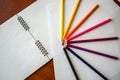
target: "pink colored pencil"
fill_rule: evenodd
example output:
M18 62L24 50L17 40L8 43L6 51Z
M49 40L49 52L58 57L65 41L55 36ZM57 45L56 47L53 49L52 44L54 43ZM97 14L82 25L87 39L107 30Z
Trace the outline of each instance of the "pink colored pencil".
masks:
M97 4L95 5L94 6L91 10L90 8L90 10L80 21L69 33L65 36L65 40L66 39L73 35L73 34L77 29L81 27L81 25L93 14L91 13L95 13L93 12L100 6Z
M106 19L98 23L87 29L71 37L67 38L67 41L69 41L80 36L93 30L107 23L111 21L111 18L107 18L109 19Z
M68 41L68 44L80 43L91 42L104 41L114 40L118 40L120 38L116 37L108 37L106 38L100 38L90 39L80 40Z

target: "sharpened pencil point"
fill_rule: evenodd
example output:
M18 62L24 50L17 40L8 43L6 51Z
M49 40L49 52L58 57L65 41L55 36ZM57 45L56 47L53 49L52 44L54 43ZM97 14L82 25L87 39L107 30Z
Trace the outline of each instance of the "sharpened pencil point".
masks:
M67 45L67 40L65 38L63 41L63 47L64 49Z

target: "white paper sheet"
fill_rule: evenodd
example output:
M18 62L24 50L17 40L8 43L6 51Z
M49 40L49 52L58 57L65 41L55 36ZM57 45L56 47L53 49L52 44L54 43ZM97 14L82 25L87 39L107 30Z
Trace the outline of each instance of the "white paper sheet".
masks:
M18 21L17 18L16 14L15 16L10 19L4 23L0 26L0 80L23 80L39 68L49 61L49 59L42 54L35 44L35 42L34 40L29 33L30 32L25 31L23 27ZM47 55L51 58L52 58L51 53L50 46L50 42L48 30L48 25L46 24L47 20L46 13L46 4L43 3L45 2L44 0L41 2L42 1L37 1L22 11L23 12L18 13L18 15L23 17L23 18L29 26L32 33L37 40L41 40L40 41L44 47L45 47L49 54Z
M88 28L93 25L107 18L112 18L112 20L111 22L106 24L99 28L90 32L85 35L78 38L76 39L87 39L92 38L109 37L116 36L120 37L120 26L119 28L120 22L120 8L111 0L89 0L91 1L86 0L82 0L76 16L74 21L72 25L72 28L76 25L87 12L97 3L99 4L99 7L90 17L81 27L75 34L83 30ZM50 5L49 4L47 8L48 18L48 24L51 35L52 43L51 41L52 52L54 56L54 62L55 74L56 80L75 80L75 78L70 67L62 49L62 46L60 40L60 1L58 2L55 0L55 2ZM88 62L103 74L108 78L111 80L119 80L120 78L120 77L115 77L120 74L120 60L113 60L96 55L74 49L72 49ZM118 41L112 41L98 42L88 43L76 44L76 45L84 47L90 49L106 53L116 56L120 58L120 40L116 40ZM102 80L102 78L93 71L83 63L81 62L75 57L71 54L69 53L76 70L80 78L80 80ZM65 0L65 26L67 25L68 21L74 6L76 0Z

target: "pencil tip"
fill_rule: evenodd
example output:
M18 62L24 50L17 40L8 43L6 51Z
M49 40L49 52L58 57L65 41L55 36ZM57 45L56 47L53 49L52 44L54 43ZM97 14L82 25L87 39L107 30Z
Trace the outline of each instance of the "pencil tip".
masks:
M65 38L63 41L63 47L64 49L67 45L67 40Z

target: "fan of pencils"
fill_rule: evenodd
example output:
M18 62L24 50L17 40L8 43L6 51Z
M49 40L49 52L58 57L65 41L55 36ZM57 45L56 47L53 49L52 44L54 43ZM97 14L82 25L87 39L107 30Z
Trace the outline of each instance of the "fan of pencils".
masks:
M92 39L78 40L73 40L76 38L81 36L82 35L86 34L91 31L97 29L98 27L102 27L103 25L108 23L112 21L112 19L110 18L108 18L91 26L91 27L83 31L78 33L75 36L74 34L78 28L80 28L83 23L93 14L91 13L94 13L99 6L99 4L94 5L92 9L89 10L87 14L83 17L75 27L70 31L70 28L74 19L76 13L80 4L80 0L77 0L76 4L74 8L71 16L69 20L68 24L65 29L64 31L64 1L66 0L61 0L60 20L60 34L61 34L60 36L63 48L63 50L70 65L76 79L76 80L80 80L79 77L76 72L74 68L74 65L73 65L68 53L69 52L71 53L77 58L85 64L95 72L102 78L105 80L110 80L100 72L85 60L71 49L73 48L87 52L97 55L101 56L115 60L118 60L119 58L115 56L109 55L109 54L96 51L88 49L74 45L74 44L79 43L93 42L104 41L114 40L118 40L118 37L114 36L99 38Z

